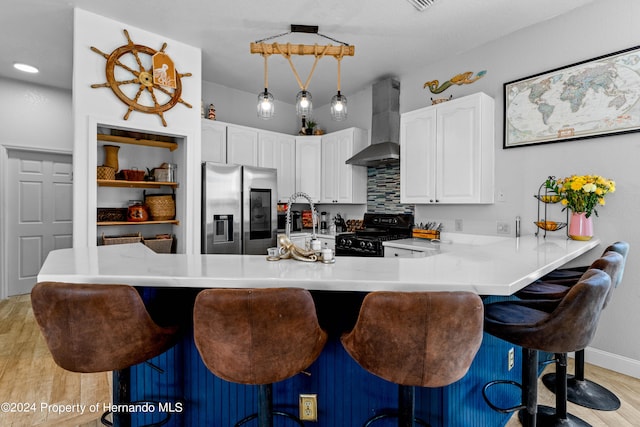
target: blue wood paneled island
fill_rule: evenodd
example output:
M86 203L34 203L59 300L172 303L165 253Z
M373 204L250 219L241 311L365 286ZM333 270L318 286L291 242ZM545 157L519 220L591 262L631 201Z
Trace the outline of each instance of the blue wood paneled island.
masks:
M545 239L529 236L518 238L467 237L463 235L442 245L431 257L413 259L359 258L341 257L333 265L309 264L292 260L269 262L261 256L219 255L173 255L155 254L140 244L51 251L38 277L38 281L57 281L77 283L126 283L136 286L151 305L159 300L160 313L188 309L188 303L180 305L177 301L189 301L201 288L220 287L303 287L312 292L321 324L329 333L329 341L319 358L308 370L274 386L274 405L297 414L299 394L314 393L318 395L318 422L306 423L320 427L357 427L378 410L396 407L398 387L368 373L357 365L342 348L338 337L353 325L365 293L376 290L421 291L464 290L476 292L489 301L506 298L532 281L596 247L600 241L579 242L558 238ZM131 369L131 393L134 400L158 400L176 411L168 426L229 426L257 409L257 393L254 387L228 383L212 375L202 363L194 345L191 329L187 327L182 339L168 352L152 360L163 372L141 363ZM520 381L520 349L515 349L516 363L513 369L507 370L507 355L511 345L485 333L482 345L467 376L446 388L420 389L416 391L416 414L434 426L502 426L509 417L490 410L482 399L481 388L485 382L498 378ZM517 390L503 390L505 407L519 400ZM146 419L135 416L132 426L158 418L157 412Z

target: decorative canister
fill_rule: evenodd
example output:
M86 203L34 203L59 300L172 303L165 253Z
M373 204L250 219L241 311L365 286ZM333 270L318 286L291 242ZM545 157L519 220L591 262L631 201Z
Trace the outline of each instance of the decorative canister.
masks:
M104 161L103 165L113 168L116 173L119 169L118 158L118 154L119 146L111 145L104 145Z
M133 200L129 202L127 214L127 221L134 222L141 222L149 220L149 213L147 208L141 201Z

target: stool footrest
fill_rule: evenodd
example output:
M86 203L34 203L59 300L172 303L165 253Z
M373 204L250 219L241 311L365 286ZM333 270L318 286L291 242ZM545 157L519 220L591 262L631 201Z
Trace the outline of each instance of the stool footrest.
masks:
M520 383L510 380L495 380L491 381L484 385L482 392L483 397L488 406L489 406L494 410L501 413L510 413L524 409L527 407L524 403L513 407L505 408L499 407L492 402L490 400L487 395L487 390L492 387L499 384L507 384L512 385L518 387L522 392L523 387Z
M362 427L368 427L374 423L382 419L391 418L397 418L399 414L394 412L392 413L384 413L376 415L368 419ZM413 420L413 422L425 427L430 427L430 424L419 418L415 417Z
M304 427L304 424L299 418L292 414L280 411L272 411L271 414L286 417L292 420L301 426ZM242 419L235 424L234 423L234 427L238 427L254 419L258 418L258 413L254 413Z

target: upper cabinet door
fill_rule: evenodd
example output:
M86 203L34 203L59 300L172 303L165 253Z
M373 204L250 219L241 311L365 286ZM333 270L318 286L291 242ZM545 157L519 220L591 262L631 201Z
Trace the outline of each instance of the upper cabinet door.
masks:
M401 199L402 203L437 203L435 190L436 168L436 111L432 108L426 108L403 114L402 113L400 127L400 179Z
M226 139L227 125L223 123L212 120L203 119L201 127L201 162L209 162L226 163L227 151Z
M296 167L295 144L295 136L270 132L259 131L259 166L273 168L277 169L277 197L279 203L285 203L295 191L295 175Z
M482 92L455 100L403 114L401 118L401 199L403 203L458 203L462 204L493 203L494 193L494 100Z
M366 134L362 129L351 128L332 133L322 136L322 203L339 203L343 204L356 203L366 203L366 187L367 167L348 165L344 162L367 146Z
M296 138L296 192L304 192L316 203L320 203L321 191L321 136L301 136Z
M254 129L228 125L227 130L227 163L233 164L254 166L258 166L258 131Z

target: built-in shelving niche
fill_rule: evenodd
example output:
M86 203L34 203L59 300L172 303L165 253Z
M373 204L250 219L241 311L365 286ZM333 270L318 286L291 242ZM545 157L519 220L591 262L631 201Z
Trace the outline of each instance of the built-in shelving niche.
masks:
M140 232L144 238L152 238L159 234L172 234L177 242L173 245L177 253L184 253L183 243L185 235L184 227L180 227L180 220L185 214L185 199L181 184L184 180L186 163L185 136L161 134L99 123L96 128L96 167L104 163L104 145L119 145L118 156L119 170L135 169L147 172L165 162L177 164L176 182L131 181L121 180L95 180L95 212L99 208L126 208L132 200L144 200L144 194L174 194L176 205L176 220L139 222L113 221L98 222L96 216L96 241L98 245L102 244L102 236L130 235Z

